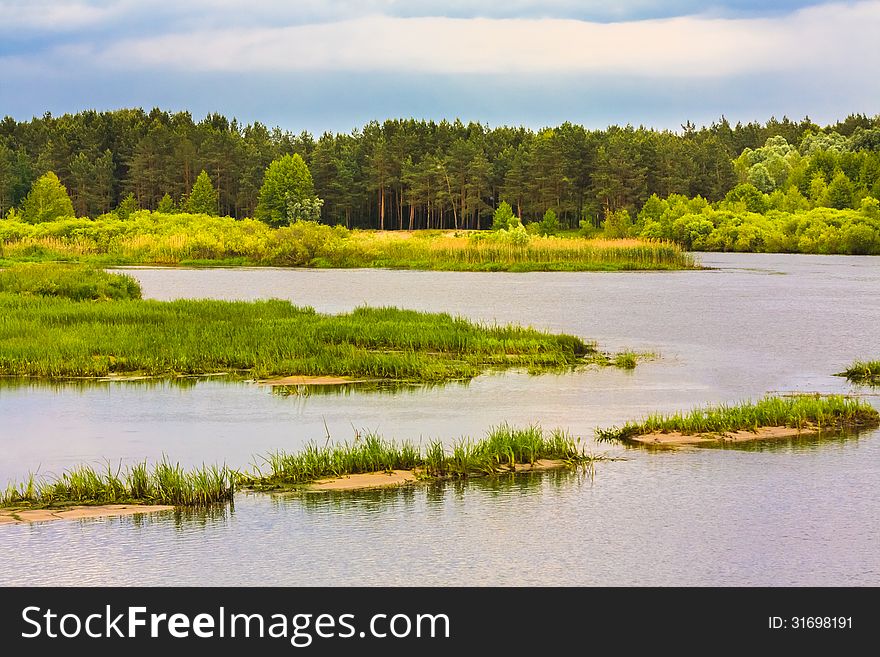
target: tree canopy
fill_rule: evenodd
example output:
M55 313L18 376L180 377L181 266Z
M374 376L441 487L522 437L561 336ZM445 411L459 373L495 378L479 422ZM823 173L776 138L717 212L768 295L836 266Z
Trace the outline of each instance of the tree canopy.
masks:
M56 219L75 216L73 205L65 187L60 181L56 174L50 171L41 176L33 185L22 205L21 219L29 223L39 223L56 220Z
M536 131L516 126L491 127L474 122L403 119L371 122L349 133L297 133L211 114L198 121L189 113L137 109L42 116L22 123L9 117L0 121L0 210L20 208L33 182L52 170L69 192L76 215L94 218L111 211L131 193L141 209L156 210L166 194L176 202L190 195L201 171L207 173L217 197L215 212L237 218L255 217L267 171L272 162L299 157L312 176L313 188L306 196L285 199L271 183L259 213L275 221L319 215L323 223L369 228L487 228L502 200L525 225L541 221L548 208L554 211L562 228L576 228L583 221L598 230L608 215L625 208L634 217L653 193L664 199L672 193L719 202L739 183L748 183L761 194L785 194L791 204L845 203L845 182L835 184L833 202L827 191L840 171L853 187L849 207L858 207L865 195L880 196L880 118L856 114L823 128L806 118L732 124L724 117L702 128L688 124L678 131L616 125L597 130L568 122Z
M292 155L286 154L270 163L265 173L263 183L260 189L255 218L262 220L274 226L283 225L300 218L317 218L315 210L312 206L315 196L313 179L308 167L300 155L297 153ZM320 205L317 209L319 215Z

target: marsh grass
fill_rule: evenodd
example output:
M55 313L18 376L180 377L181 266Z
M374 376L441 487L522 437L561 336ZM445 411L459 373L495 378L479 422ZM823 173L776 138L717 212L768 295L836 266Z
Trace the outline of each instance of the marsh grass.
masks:
M693 257L673 242L642 240L597 240L578 237L526 237L524 241L499 239L487 232L402 231L364 231L304 222L275 229L260 221L189 214L163 214L141 210L125 221L108 217L96 219L67 219L31 225L16 220L0 222L0 252L6 261L68 260L103 265L139 264L254 265L357 268L368 267L437 270L493 271L568 271L684 269L697 267Z
M797 395L785 397L766 397L756 402L701 408L682 413L650 415L641 422L628 423L623 426L596 430L597 441L625 441L637 436L660 432L679 432L686 435L703 434L718 434L740 431L756 431L762 427L785 426L801 429L812 428L831 431L849 428L871 427L880 424L880 414L867 402L842 396Z
M516 326L480 325L442 313L427 313L391 308L359 308L341 315L326 315L279 300L244 302L201 300L156 301L148 300L86 303L57 298L0 294L0 375L52 378L95 377L123 374L158 376L200 375L221 372L247 372L259 378L286 375L331 375L370 379L424 382L469 379L489 369L519 367L532 371L575 367L597 353L595 345L570 335L548 333Z
M128 275L109 273L88 265L62 264L46 264L18 264L0 271L0 294L7 293L19 295L45 297L58 297L76 301L93 300L102 300L141 299L141 288L137 281Z
M571 465L588 464L601 458L585 454L575 439L561 430L546 432L537 426L518 429L505 424L490 430L484 439L461 438L448 449L439 441L430 441L424 449L410 442L398 442L385 440L375 434L360 435L351 443L318 445L314 442L298 453L275 452L261 458L251 474L241 474L240 484L249 488L263 490L309 483L322 478L395 470L416 470L426 479L459 479L514 470L516 465L532 464L542 459L561 460Z
M144 461L125 467L109 464L100 469L82 465L68 470L56 477L39 477L32 473L24 483L9 485L0 495L0 507L33 508L129 503L182 506L203 506L231 500L235 489L235 478L233 472L224 466L206 466L186 471L179 465L164 459L151 467Z
M837 375L845 377L849 381L853 383L876 386L880 386L880 361L856 361L845 370Z

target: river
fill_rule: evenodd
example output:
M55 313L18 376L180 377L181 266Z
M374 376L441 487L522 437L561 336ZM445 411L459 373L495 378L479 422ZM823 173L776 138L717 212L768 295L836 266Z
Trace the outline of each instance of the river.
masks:
M755 254L700 254L709 271L511 274L369 270L191 269L131 268L147 297L248 299L276 297L336 314L364 304L447 312L483 322L512 322L576 334L610 350L629 348L659 355L630 372L610 368L534 376L521 371L480 376L469 383L376 392L350 389L323 394L280 396L253 382L209 379L179 383L38 384L8 381L0 385L0 484L25 477L31 469L54 474L73 464L168 457L183 464L222 463L241 468L273 449L296 450L310 440L351 440L356 431L376 430L385 437L417 440L479 436L499 422L563 427L582 437L593 452L622 458L597 464L594 477L566 472L415 486L407 489L300 496L237 495L234 507L214 511L0 527L0 584L207 585L880 585L880 431L843 439L794 441L748 449L709 449L661 453L595 444L593 429L636 419L648 412L680 410L707 403L732 402L784 391L858 393L880 408L879 396L833 375L855 359L880 356L880 258Z

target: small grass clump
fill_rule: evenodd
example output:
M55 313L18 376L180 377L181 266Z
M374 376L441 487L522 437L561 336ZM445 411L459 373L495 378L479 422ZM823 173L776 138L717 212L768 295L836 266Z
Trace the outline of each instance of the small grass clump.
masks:
M448 450L438 441L430 442L424 451L414 443L387 441L374 434L359 437L352 443L321 446L312 443L299 453L274 452L263 458L263 465L255 467L253 474L240 476L242 485L256 489L269 489L310 483L322 478L395 470L418 470L424 478L462 478L514 470L517 465L533 464L542 459L560 460L573 465L590 463L597 458L585 454L570 435L560 430L546 432L536 425L521 429L511 428L505 424L490 430L484 440L460 439Z
M232 499L235 488L235 478L232 471L225 467L207 466L188 471L164 459L150 468L145 461L124 468L108 466L101 470L85 465L68 470L57 477L39 479L32 474L25 483L9 486L0 495L0 507L23 508L44 508L77 505L91 505L128 503L182 506L204 506Z
M626 441L635 437L655 433L678 432L685 435L710 434L720 434L739 431L756 431L760 428L782 426L803 429L836 430L880 425L880 414L867 402L842 396L797 395L789 397L766 397L755 403L747 402L739 404L695 409L689 412L666 415L654 414L639 422L628 423L623 426L596 430L597 441Z
M141 287L135 279L126 275L109 273L89 265L59 264L19 264L0 271L0 294L5 293L20 295L42 297L57 297L76 301L93 300L125 300L141 298Z
M856 361L845 370L837 375L845 377L849 381L853 383L876 386L880 386L880 361Z

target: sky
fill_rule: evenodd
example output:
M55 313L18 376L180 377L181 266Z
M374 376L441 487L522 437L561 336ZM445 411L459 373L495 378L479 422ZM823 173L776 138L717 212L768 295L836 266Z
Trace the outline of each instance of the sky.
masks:
M512 124L537 128L569 121L593 128L627 124L676 129L684 123L707 124L725 115L731 122L806 117L823 125L853 113L880 114L880 0L842 2L727 0L717 2L633 0L505 0L296 0L109 0L0 0L0 114L23 120L43 114L136 107L190 111L198 119L213 111L297 132L348 132L371 120L402 117L472 120L491 125Z

